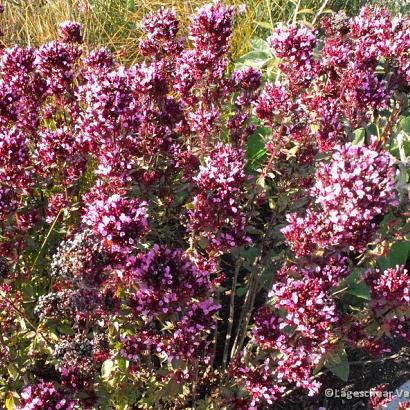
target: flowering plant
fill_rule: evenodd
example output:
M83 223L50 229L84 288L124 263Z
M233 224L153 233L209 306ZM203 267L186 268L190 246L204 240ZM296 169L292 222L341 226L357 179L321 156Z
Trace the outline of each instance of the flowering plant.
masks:
M364 349L374 355L387 352L383 337L410 338L410 280L406 266L410 242L405 227L409 141L408 109L410 21L404 17L391 17L386 11L364 8L356 18L336 16L322 20L322 32L302 25L279 26L267 41L276 61L274 82L252 67L231 70L229 46L235 9L217 3L200 8L192 19L187 40L179 36L175 11L163 9L146 17L140 48L144 61L130 67L120 66L106 49L89 50L83 45L80 25L67 21L60 26L59 39L34 49L17 46L1 49L0 68L0 396L7 409L80 408L261 408L283 399L297 387L312 396L321 390L320 372L326 368L346 380L350 349Z

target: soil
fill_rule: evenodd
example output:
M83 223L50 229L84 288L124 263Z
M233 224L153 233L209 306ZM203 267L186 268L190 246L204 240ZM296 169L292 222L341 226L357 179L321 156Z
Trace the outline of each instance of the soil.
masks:
M349 353L349 362L357 362L351 365L349 377L347 384L329 372L323 375L320 379L322 383L322 391L321 395L311 398L307 397L303 392L297 391L292 394L287 401L279 405L275 405L271 410L317 410L321 407L327 410L363 410L368 409L368 398L352 397L349 401L345 398L329 398L325 397L325 389L329 388L348 391L352 392L357 391L368 391L381 383L385 385L384 391L394 391L404 383L410 379L410 343L405 341L387 339L385 343L392 350L387 356L395 355L395 359L386 359L371 356L365 352L356 350ZM373 363L366 363L370 361Z

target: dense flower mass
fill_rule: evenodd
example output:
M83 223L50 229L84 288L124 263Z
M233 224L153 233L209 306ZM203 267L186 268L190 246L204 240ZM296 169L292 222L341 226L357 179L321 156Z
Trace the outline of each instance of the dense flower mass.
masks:
M72 279L88 282L94 284L102 281L102 271L108 265L109 259L107 252L103 249L102 242L93 234L91 230L85 230L76 234L71 238L61 243L57 251L53 256L51 267L51 274L57 278Z
M150 316L165 313L176 312L179 310L193 298L195 299L204 296L209 292L210 288L209 272L197 268L184 253L182 249L171 249L158 245L154 245L148 253L139 255L132 263L131 272L131 278L135 283L138 290L132 294L132 306L136 313L146 316Z
M81 32L82 28L80 24L76 22L69 21L65 21L59 25L59 32L60 40L64 42L71 43L82 43L83 41L82 34Z
M22 400L21 404L17 407L19 410L52 409L70 410L75 408L76 402L63 396L63 395L56 390L52 383L41 381L38 384L29 386L24 389L21 394Z
M408 275L408 271L402 266L397 266L394 268L389 268L382 273L378 270L374 271L367 271L365 274L365 280L370 288L372 300L372 306L378 314L379 313L399 307L408 305L410 301L410 278Z
M327 379L319 377L324 367L345 366L355 348L376 356L388 353L385 337L410 341L410 283L406 268L408 248L407 209L409 42L409 18L401 16L392 18L386 10L364 8L356 18L337 13L321 20L320 30L298 21L275 28L268 41L251 41L265 51L248 53L235 68L229 54L236 10L217 1L199 8L182 38L176 11L163 8L147 15L141 25L140 60L134 64L121 64L106 48L94 49L83 43L83 27L69 20L59 25L57 40L35 47L0 47L0 402L17 409L176 408L261 409L286 406L289 397L302 409L301 393L316 396ZM261 62L260 55L275 56ZM322 405L320 395L314 404Z
M239 245L249 243L250 239L246 234L246 217L242 210L242 187L246 180L244 169L244 152L229 145L219 144L207 159L206 164L200 168L199 174L194 178L198 192L193 201L194 208L189 214L189 229L203 237L209 240L209 247L219 250L229 249Z
M317 42L316 33L305 27L288 26L286 27L277 27L268 41L276 56L283 61L281 68L289 76L290 80L295 82L296 84L309 82L313 77L315 73L315 67L316 63L313 59L313 51ZM285 64L288 62L292 64Z
M116 194L108 197L104 196L95 200L95 202L90 204L87 208L83 218L84 223L93 228L94 232L102 237L106 245L116 251L127 251L135 245L138 240L145 234L148 229L148 223L146 211L146 203L135 199L128 199Z
M377 228L375 219L378 215L382 215L388 210L390 206L397 205L397 198L394 192L394 170L392 160L388 153L379 152L373 149L362 146L355 146L349 143L343 146L336 147L329 164L325 163L318 167L315 185L311 188L310 193L319 207L317 211L313 208L309 208L305 217L289 216L290 225L282 230L293 250L300 255L305 255L317 248L325 249L331 247L339 249L347 248L352 251L362 252L373 238Z

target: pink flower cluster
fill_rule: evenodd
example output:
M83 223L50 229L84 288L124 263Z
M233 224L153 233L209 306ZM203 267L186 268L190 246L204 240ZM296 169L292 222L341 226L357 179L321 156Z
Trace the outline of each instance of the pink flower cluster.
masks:
M195 83L202 83L207 82L208 87L215 93L222 92L215 87L223 85L223 78L228 62L225 56L228 50L229 40L232 33L232 28L233 8L224 6L219 2L203 6L193 18L190 26L189 37L195 49L184 51L177 60L177 68L174 88L187 103L199 101L200 91ZM212 101L214 97L210 94L206 93L203 97L206 104ZM215 91L212 89L214 85Z
M246 233L246 217L241 208L243 200L242 187L246 181L244 170L244 153L242 149L236 149L230 145L218 144L206 160L206 164L200 167L200 172L194 179L198 193L194 198L193 203L194 209L189 212L189 230L208 240L208 247L220 251L233 248L239 245L251 243Z
M276 57L280 58L278 66L281 76L275 85L267 84L258 102L256 109L257 115L272 128L272 139L275 144L275 156L281 151L291 148L300 139L293 135L292 125L297 122L304 135L304 145L308 142L315 145L322 153L345 141L348 128L357 128L370 121L374 111L386 109L395 91L404 90L408 83L409 73L408 55L410 44L409 18L405 17L394 18L385 10L363 8L358 17L351 19L337 15L323 20L325 35L323 39L323 47L317 48L318 40L317 36L318 32L304 26L279 26L268 40ZM294 114L296 106L298 109L297 118L290 122L285 121ZM380 66L386 70L380 76Z
M141 40L140 44L140 48L143 55L149 56L157 60L162 59L167 55L175 54L182 50L182 46L181 42L178 38L179 22L176 16L175 10L169 10L162 7L155 13L150 14L144 19L143 27L146 33L146 39Z
M276 273L277 281L273 286L269 294L270 300L269 306L263 306L255 314L255 326L252 332L252 339L265 359L257 366L256 374L260 373L260 380L264 380L265 374L269 372L269 379L265 380L264 387L256 384L248 363L235 362L232 372L234 377L238 377L244 381L247 390L253 399L252 405L263 402L271 404L280 398L279 392L286 390L286 386L295 385L308 391L309 396L318 393L321 383L312 377L312 371L318 364L325 354L332 351L334 342L341 320L334 301L329 295L329 289L336 285L350 273L346 259L338 255L330 255L325 264L319 265L315 264L300 268L295 265L285 265Z
M137 314L141 314L147 317L152 317L163 314L168 314L181 310L192 298L196 299L202 297L207 294L210 290L209 272L197 268L190 260L181 249L172 249L158 245L154 245L147 253L138 255L135 259L130 261L132 264L130 274L132 280L138 288L138 291L132 293L132 307Z
M65 21L59 25L59 36L61 41L67 43L82 43L83 39L81 31L82 31L82 27L79 23L71 21Z
M135 258L130 258L124 280L129 288L129 305L137 316L145 323L135 335L122 340L123 346L121 352L122 356L135 362L148 364L150 353L166 358L167 362L171 363L175 360L181 360L191 364L196 361L197 365L206 365L211 359L213 342L209 337L216 325L214 317L221 307L209 297L213 289L210 277L210 272L194 264L185 252L180 249L171 249L164 246L155 245L146 253L141 253ZM169 331L159 331L156 322L159 317L168 323Z
M72 410L76 406L76 401L68 398L58 391L51 382L41 381L35 385L31 385L24 388L21 394L22 400L17 409L22 410L36 410L49 409Z
M272 48L275 56L281 59L280 69L289 76L289 80L297 85L308 84L315 74L316 64L313 58L313 51L317 43L316 32L309 29L303 26L292 26L281 26L277 27L272 35L268 39L268 43Z
M379 315L396 308L408 306L410 302L410 278L407 269L402 265L390 268L381 273L379 270L369 270L364 273L364 278L370 289L372 300L372 307L375 311L375 313Z
M99 197L93 202L87 205L83 218L83 222L94 230L94 232L102 238L106 246L116 252L127 252L135 246L137 242L148 230L148 222L146 208L146 203L135 199L129 199L117 194L110 196L104 196Z
M292 250L299 256L306 256L318 249L326 249L330 247L340 250L348 250L362 253L373 239L377 229L376 217L383 214L392 206L397 204L397 198L394 189L394 171L392 159L388 153L380 152L362 145L355 146L349 143L335 148L330 162L320 164L316 173L316 182L310 192L315 201L316 205L308 208L304 217L300 217L294 214L288 216L289 225L282 230Z
M2 181L10 186L21 188L25 188L27 184L30 184L31 176L30 172L25 169L29 164L29 142L27 136L17 128L13 128L9 130L2 129L3 131L0 135L0 177Z
M57 170L60 174L64 185L69 186L79 179L85 170L87 161L86 157L82 152L79 144L67 128L63 127L55 130L45 129L39 131L38 136L39 139L37 145L34 160L39 174L48 175Z
M332 324L338 321L335 304L329 299L324 291L320 279L312 279L307 281L303 279L301 280L288 279L286 283L275 283L269 295L274 298L274 305L278 310L282 309L286 312L285 321L286 325L291 326L304 337L315 340L320 344L324 346L328 343L330 335L328 331Z

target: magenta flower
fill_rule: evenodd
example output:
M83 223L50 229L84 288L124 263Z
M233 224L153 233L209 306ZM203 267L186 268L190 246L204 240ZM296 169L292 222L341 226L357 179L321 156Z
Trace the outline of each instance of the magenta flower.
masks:
M95 233L101 237L108 248L116 252L127 252L136 246L140 238L145 235L148 230L148 224L146 203L137 199L129 199L117 194L108 197L104 195L96 199L94 202L87 205L82 219L84 223L92 228Z

